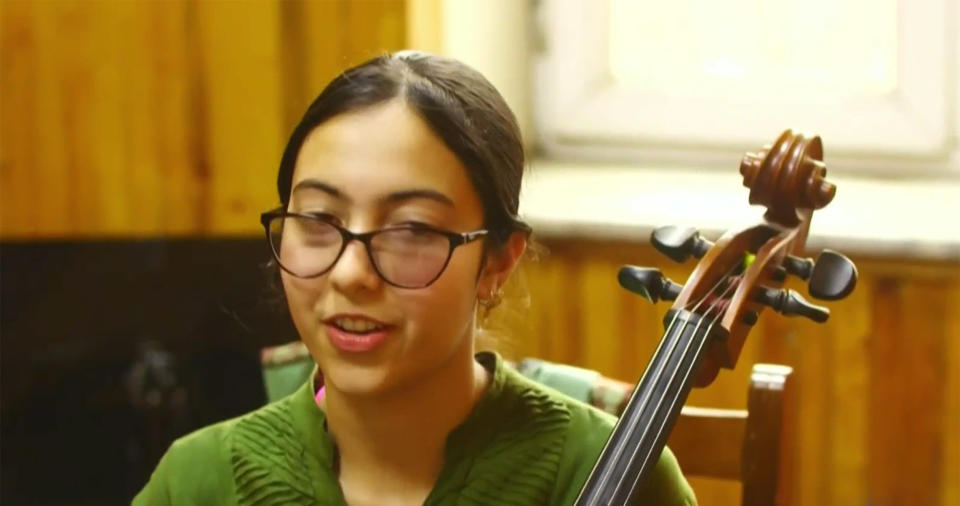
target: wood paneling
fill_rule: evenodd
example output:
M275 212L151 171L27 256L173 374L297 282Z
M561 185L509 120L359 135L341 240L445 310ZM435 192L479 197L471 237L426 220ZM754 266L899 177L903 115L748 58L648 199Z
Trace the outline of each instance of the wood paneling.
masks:
M724 370L710 387L693 391L688 403L693 405L745 409L750 365L759 362L785 363L795 368L799 406L795 499L799 505L837 504L956 504L958 477L960 329L960 263L928 263L891 259L855 258L861 277L856 291L844 301L827 303L833 313L829 322L823 325L766 312L751 334L735 371ZM523 267L524 281L509 287L505 305L489 318L496 323L505 313L521 325L500 323L502 333L512 336L504 352L514 359L531 356L593 368L611 377L634 382L640 376L663 331L660 320L668 305L653 306L619 288L616 281L617 268L626 263L659 267L674 280L682 283L691 268L675 265L646 246L622 243L553 240L546 243L550 253ZM691 481L704 505L737 503L739 488L735 484L700 479ZM529 293L529 310L510 300ZM802 283L793 283L791 287L805 293Z
M346 66L405 45L405 1L393 0L352 2L347 0L265 2L4 0L0 12L0 238L259 234L258 213L276 203L275 172L286 136L320 88ZM800 402L796 487L799 504L958 504L960 489L960 265L861 258L859 289L847 300L830 304L834 316L826 326L768 315L753 330L736 371L724 371L711 387L692 393L690 404L744 409L751 362L768 361L794 366ZM493 313L490 324L505 353L515 358L533 356L596 369L611 377L632 381L641 373L659 340L664 306L652 307L616 286L616 269L623 263L657 265L679 282L688 272L638 245L574 241L551 241L551 253L525 269L526 287L510 286L507 304ZM729 504L737 488L701 480L694 482L703 504ZM528 294L530 302L508 303Z
M330 79L351 64L404 47L405 7L404 0L350 1L346 0L225 1L8 0L0 3L0 84L2 120L0 143L0 238L186 235L259 235L258 213L276 204L275 176L284 142L307 105Z

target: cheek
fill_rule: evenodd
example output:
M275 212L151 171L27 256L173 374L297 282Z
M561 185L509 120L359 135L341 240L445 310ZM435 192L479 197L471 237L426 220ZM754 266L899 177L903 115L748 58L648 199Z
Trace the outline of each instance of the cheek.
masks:
M303 279L294 277L286 273L282 273L282 282L287 303L293 321L301 336L306 335L311 329L317 325L315 313L315 306L322 292L323 283L319 279Z
M404 311L413 324L417 325L417 333L439 333L438 338L448 338L465 330L465 325L471 324L476 302L476 259L459 259L453 258L441 277L431 286L422 290L413 292L406 298Z

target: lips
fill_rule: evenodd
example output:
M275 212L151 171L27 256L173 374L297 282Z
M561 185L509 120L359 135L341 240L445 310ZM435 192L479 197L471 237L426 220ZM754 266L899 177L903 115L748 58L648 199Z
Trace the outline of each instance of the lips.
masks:
M332 345L340 351L351 353L360 353L372 351L385 341L394 326L363 315L353 314L338 314L324 321L328 336Z

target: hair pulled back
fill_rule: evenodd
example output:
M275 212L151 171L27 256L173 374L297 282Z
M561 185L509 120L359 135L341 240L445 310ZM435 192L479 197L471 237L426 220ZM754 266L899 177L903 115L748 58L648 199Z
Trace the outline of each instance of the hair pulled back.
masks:
M479 72L456 60L419 52L404 51L375 58L346 71L330 82L309 107L288 141L281 160L277 181L279 196L284 208L289 204L293 174L298 154L307 135L320 124L332 117L400 98L425 120L431 129L458 158L465 167L483 206L485 226L495 244L502 245L515 230L530 232L530 227L517 218L520 188L524 167L524 153L520 131L515 117L500 94Z

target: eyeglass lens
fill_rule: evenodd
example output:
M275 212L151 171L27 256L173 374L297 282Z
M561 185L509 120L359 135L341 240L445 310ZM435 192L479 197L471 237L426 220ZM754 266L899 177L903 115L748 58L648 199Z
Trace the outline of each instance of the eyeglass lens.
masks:
M403 228L380 231L371 238L369 247L375 268L387 282L404 287L423 287L433 281L444 268L450 254L450 242L447 236L429 229ZM295 216L275 217L270 223L270 234L271 245L278 261L284 269L298 277L311 277L324 273L332 267L343 249L343 236L335 226L322 220Z

